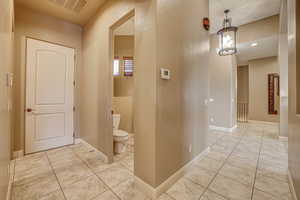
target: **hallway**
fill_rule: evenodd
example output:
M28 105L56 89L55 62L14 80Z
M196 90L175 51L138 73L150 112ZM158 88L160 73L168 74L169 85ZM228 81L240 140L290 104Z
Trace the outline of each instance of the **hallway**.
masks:
M0 0L0 143L0 200L209 200L298 200L300 195L300 55L298 49L300 45L298 34L300 30L300 3L296 0L192 0L184 1L160 0L58 0Z
M292 200L292 196L289 188L287 172L287 143L281 142L278 138L277 127L271 125L251 123L247 124L240 124L237 130L231 134L210 130L208 141L211 145L209 153L194 163L189 172L164 194L158 199L163 200L251 200ZM115 158L115 162L110 165L104 163L99 153L82 143L70 146L31 155L12 161L14 168L13 200L33 200L37 199L48 200L72 200L76 199L87 200L140 200L149 199L140 191L134 187L133 162L133 152L128 152L121 156ZM133 145L133 139L129 143Z

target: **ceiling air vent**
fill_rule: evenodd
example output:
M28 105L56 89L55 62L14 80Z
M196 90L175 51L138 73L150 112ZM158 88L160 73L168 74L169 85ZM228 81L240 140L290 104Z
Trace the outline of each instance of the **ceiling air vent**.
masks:
M87 3L87 1L85 0L48 0L53 3L54 3L58 6L63 7L71 11L78 13L84 8Z
M87 3L86 0L78 0L78 1L75 7L74 6L74 11L79 13L84 7Z

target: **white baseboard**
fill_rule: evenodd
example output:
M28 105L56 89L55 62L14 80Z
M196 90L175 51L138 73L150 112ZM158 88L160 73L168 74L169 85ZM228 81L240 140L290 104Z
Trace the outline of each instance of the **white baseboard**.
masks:
M272 122L262 121L252 120L248 120L248 123L265 124L268 125L279 125L279 123L277 122Z
M14 151L13 154L13 159L15 159L20 158L24 156L24 150L20 150L18 151Z
M294 183L289 169L288 171L288 177L290 189L292 193L292 195L294 200L298 200L295 190L294 185Z
M81 143L86 143L84 144L88 143L79 138L75 138L74 141L74 143L75 145Z
M210 125L209 128L213 130L216 130L226 132L233 132L237 127L237 125L233 126L235 127L230 128L220 127L212 125Z
M157 187L155 188L145 182L139 178L135 176L135 183L138 188L142 190L146 194L153 199L155 199L157 198L165 192L171 187L181 178L189 171L195 162L204 158L210 151L210 147L209 147L206 149L197 156L191 161L184 166L172 175L165 181Z
M149 197L152 199L157 199L157 194L156 189L147 183L143 181L143 180L136 176L134 176L134 178L135 186L139 189Z
M100 151L96 148L94 147L84 140L79 138L75 138L75 144L83 143L93 149L99 153L99 154L103 159L105 163L108 163L108 158L104 153Z
M279 140L283 142L288 142L288 137L284 136L279 136Z

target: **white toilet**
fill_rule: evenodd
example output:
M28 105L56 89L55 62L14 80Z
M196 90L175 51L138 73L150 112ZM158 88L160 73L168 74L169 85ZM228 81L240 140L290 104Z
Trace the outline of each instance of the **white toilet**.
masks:
M126 142L128 141L129 137L128 132L121 130L119 130L120 118L121 117L120 114L113 114L113 131L114 147L114 151L117 155L118 154L122 153L126 151Z

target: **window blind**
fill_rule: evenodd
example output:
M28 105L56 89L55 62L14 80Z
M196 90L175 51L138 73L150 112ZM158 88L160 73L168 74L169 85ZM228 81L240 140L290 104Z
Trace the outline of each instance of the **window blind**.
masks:
M124 63L124 76L133 76L134 68L134 62L133 57L123 57Z

